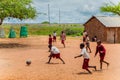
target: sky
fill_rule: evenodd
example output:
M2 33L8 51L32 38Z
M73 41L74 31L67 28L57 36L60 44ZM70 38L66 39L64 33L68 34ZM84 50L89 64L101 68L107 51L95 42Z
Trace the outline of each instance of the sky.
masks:
M107 3L111 2L115 4L119 4L117 3L120 2L120 0L31 0L33 1L32 6L35 7L38 13L42 13L43 14L38 14L36 18L32 20L30 19L19 21L21 20L15 19L9 19L11 20L6 19L5 18L4 23L41 23L45 21L50 21L50 23L85 23L88 19L94 15L97 16L110 16L111 14L101 12L99 8ZM48 9L49 11L49 17L48 14ZM48 6L49 4L49 8Z

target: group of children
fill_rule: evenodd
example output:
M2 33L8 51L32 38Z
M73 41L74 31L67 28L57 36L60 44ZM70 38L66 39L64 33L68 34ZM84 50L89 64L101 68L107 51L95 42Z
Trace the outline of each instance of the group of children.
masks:
M84 59L82 69L84 69L88 71L88 73L92 74L90 73L93 73L87 68L95 68L93 69L97 70L96 67L97 66L89 66L90 54L89 56L88 48L91 54L90 44L88 35L86 31L84 31L83 36L83 43L80 44L80 47L81 51L80 55L73 57L76 58L83 56ZM106 50L103 45L102 45L100 40L95 41L97 42L96 50L94 58L96 56L99 51L100 61L100 68L102 71L102 67L103 63L107 64L107 68L109 65L109 63L104 60L106 52ZM64 60L60 57L60 52L58 48L54 46L52 46L52 38L50 34L49 37L49 51L51 52L49 56L49 61L46 63L50 63L51 58L53 57L54 58L55 57L59 59L64 63L62 64L65 64ZM60 38L61 36L61 42L64 46L65 48L64 40L66 39L65 35L66 36L64 32L62 30L61 34Z
M55 46L52 45L52 42L56 42L56 35L57 35L55 31L53 34L53 39L51 35L49 35L49 39L48 44L50 54L49 57L49 61L46 63L50 63L51 59L51 58L55 58L60 59L63 63L64 64L65 64L64 60L60 57L60 53L59 49ZM60 37L62 45L63 43L63 45L65 49L65 45L66 35L64 31L62 31Z
M90 55L89 54L87 48L90 50L91 53L91 51L89 43L90 45L89 41L88 43L89 39L88 35L86 31L84 31L83 34L83 43L80 44L80 47L81 51L80 55L76 56L75 57L75 58L83 56L84 59L82 68L86 70L90 73L93 73L87 68L94 68L96 71L96 66L89 66ZM102 71L102 67L103 63L107 64L107 68L109 65L109 63L108 62L104 60L106 52L106 50L102 44L101 45L101 40L96 40L97 43L95 55L94 58L96 56L99 51L100 61L100 68ZM86 49L85 47L86 45Z

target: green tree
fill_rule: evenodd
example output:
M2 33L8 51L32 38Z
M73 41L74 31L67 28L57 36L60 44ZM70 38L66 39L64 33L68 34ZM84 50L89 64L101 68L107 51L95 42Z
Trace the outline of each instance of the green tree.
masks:
M112 3L108 3L101 7L100 10L103 12L110 12L114 14L120 15L120 3L116 4L115 4L111 2Z
M42 24L51 24L47 21L43 21L45 22L42 22Z
M0 0L0 26L2 24L4 19L7 18L17 18L21 20L26 19L30 19L28 18L33 19L37 14L36 15L36 10L33 6L32 8L32 0Z

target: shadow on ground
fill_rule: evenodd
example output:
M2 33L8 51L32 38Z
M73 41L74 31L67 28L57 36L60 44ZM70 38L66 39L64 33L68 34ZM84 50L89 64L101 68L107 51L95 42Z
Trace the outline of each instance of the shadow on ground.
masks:
M21 48L28 47L30 45L16 43L0 43L0 48Z
M91 73L86 72L80 72L75 74L80 75L84 75L82 74L87 75Z

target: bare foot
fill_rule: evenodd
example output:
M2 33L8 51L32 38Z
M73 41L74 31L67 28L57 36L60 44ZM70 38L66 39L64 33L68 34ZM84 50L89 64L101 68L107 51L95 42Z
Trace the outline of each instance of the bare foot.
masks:
M96 66L94 67L95 71L97 71Z
M108 68L110 64L108 62L107 64L107 68Z

